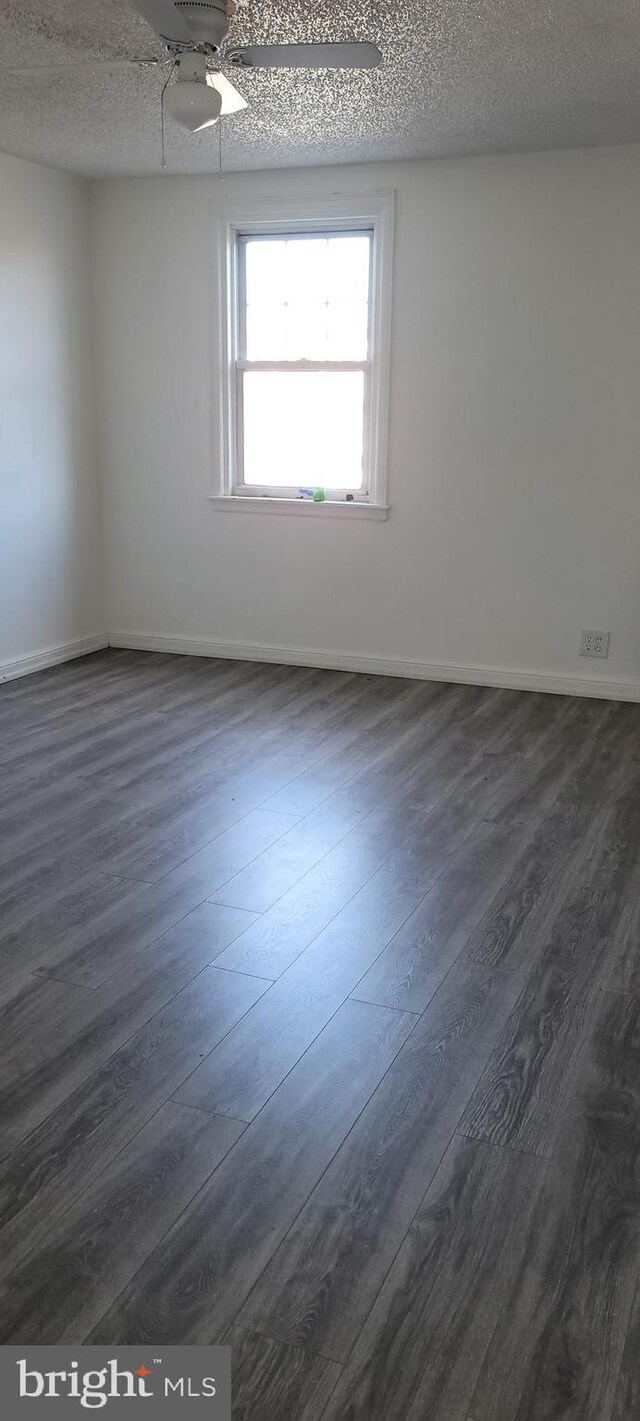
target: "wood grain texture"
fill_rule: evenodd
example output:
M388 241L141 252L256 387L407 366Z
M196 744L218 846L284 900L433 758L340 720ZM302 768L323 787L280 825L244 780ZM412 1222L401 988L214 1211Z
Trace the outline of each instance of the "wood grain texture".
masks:
M219 906L211 913L206 903L194 904L192 894L166 880L161 884L144 889L141 896L121 902L98 922L87 923L81 935L72 935L67 951L62 943L47 957L45 952L38 952L38 971L63 977L65 981L93 988L102 987L118 978L125 980L137 972L147 950L155 947L156 942L180 939L183 934L194 934L209 942L208 961L216 960L225 950L255 920L252 914Z
M542 815L551 811L560 791L575 774L595 746L599 734L611 715L610 706L605 702L559 698L555 718L545 704L546 696L533 697L534 707L529 713L522 733L515 742L522 751L491 805L489 816L494 822L514 826L518 824L535 827ZM502 754L514 743L512 733L508 739L503 735L499 742ZM515 722L523 711L517 711L514 718Z
M479 1066L507 1017L518 989L512 975L462 962L451 974L408 1039L273 1258L240 1315L242 1322L341 1362L346 1359L452 1135Z
M373 811L269 910L252 922L220 959L221 967L278 979L358 893L411 835L413 826L421 822L423 813L383 805Z
M523 1233L538 1196L544 1162L457 1138L452 1144L419 1209L326 1410L326 1421L422 1421L426 1417L454 1421L466 1415L476 1379L501 1309L505 1287L521 1269Z
M181 1102L250 1122L335 1013L361 975L419 901L422 891L391 868L379 872L273 986L212 1054L177 1093Z
M88 994L84 988L62 981L46 980L38 976L32 975L21 980L17 978L0 997L0 1064L28 1042L30 1048L51 1030L52 1026L63 1018L86 999Z
M556 1155L548 1168L535 1212L523 1230L525 1249L521 1273L505 1290L501 1312L469 1409L477 1421L493 1421L497 1413L505 1421L546 1421L551 1415L572 1421L609 1421L612 1415L632 1421L633 1385L628 1386L630 1351L623 1361L640 1259L640 1002L604 993L594 1008L589 1037Z
M232 1388L234 1421L285 1421L319 1421L338 1378L340 1369L330 1361L257 1335L240 1326L233 1326L225 1336L224 1343L232 1347Z
M0 1166L0 1276L5 1277L28 1250L45 1244L55 1219L81 1192L99 1178L114 1157L167 1100L183 1080L252 1005L264 989L264 982L237 974L219 973L212 967L196 978L65 1099Z
M0 1325L7 1341L233 1342L240 1421L579 1421L637 1421L640 1301L638 1066L640 979L640 708L584 699L157 654L105 651L0 688Z
M411 1021L403 1014L363 1004L346 1002L243 1136L210 1182L91 1334L92 1343L131 1339L153 1343L221 1339L315 1183L335 1153L405 1039Z
M261 913L265 912L335 847L342 842L367 814L370 808L364 795L358 796L347 786L333 794L300 820L283 815L283 833L274 844L258 855L234 876L229 875L221 887L210 895L214 901Z
M416 1012L423 1012L445 976L461 952L486 905L494 899L512 862L521 854L521 839L518 834L483 822L456 856L353 991L354 998Z
M630 1421L639 1414L640 1404L640 1274L639 1276L632 1311L611 1414L611 1421Z
M240 1136L243 1127L237 1122L218 1119L168 1103L153 1117L49 1231L46 1246L29 1255L0 1286L0 1337L2 1343L41 1344L74 1340L84 1336L128 1282Z
M228 939L228 924L216 916L228 910L207 904L191 914L130 965L127 975L112 977L100 992L89 993L39 1043L24 1042L12 1057L11 1070L0 1075L0 1156L6 1154L93 1072L210 963ZM261 981L258 985L263 989L268 985ZM211 969L210 982L217 969Z
M607 985L610 990L640 998L640 865L630 862L623 865L620 872L626 880L623 906L617 923L610 936L607 957Z
M608 930L621 911L616 893L610 890L581 888L576 897L571 897L558 919L550 943L542 951L476 1087L460 1124L461 1134L541 1155L551 1155L561 1125L563 1110L579 1059L584 1031L604 969Z
M560 791L549 813L544 816L494 900L478 922L465 948L469 958L526 971L553 929L553 923L581 873L585 881L584 865L594 855L602 862L612 844L608 833L618 800L626 797L630 774L637 781L637 767L633 767L632 754L637 742L637 717L627 714L633 707L617 707L609 712L597 735Z

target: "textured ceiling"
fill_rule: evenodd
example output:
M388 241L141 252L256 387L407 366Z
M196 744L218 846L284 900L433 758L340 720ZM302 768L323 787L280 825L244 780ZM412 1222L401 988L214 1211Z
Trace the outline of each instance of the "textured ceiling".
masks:
M251 0L232 23L232 42L372 38L385 54L382 69L367 73L232 73L250 108L222 122L224 169L231 170L394 158L508 152L640 141L640 6L637 0L408 0ZM160 169L159 110L161 75L153 70L107 71L81 69L76 74L23 80L0 75L0 150L91 175L155 173ZM0 0L0 68L163 53L149 27L121 0ZM210 172L218 169L219 139L216 129L194 137L167 125L167 162L170 172Z

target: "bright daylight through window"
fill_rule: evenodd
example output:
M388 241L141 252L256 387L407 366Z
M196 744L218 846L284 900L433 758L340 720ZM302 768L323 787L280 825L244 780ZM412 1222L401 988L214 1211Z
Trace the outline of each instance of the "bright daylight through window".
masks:
M238 393L244 484L296 492L300 487L320 487L333 493L364 492L365 393L369 358L369 316L372 232L358 232L329 235L289 235L285 237L240 237L238 290L241 294Z

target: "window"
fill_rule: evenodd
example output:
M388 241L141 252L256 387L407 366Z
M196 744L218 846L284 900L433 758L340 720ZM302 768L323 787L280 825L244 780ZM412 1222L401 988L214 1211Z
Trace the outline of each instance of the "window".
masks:
M238 238L239 299L239 357L236 363L236 406L238 413L238 479L249 489L255 487L290 494L302 486L326 486L334 497L349 492L365 493L364 442L365 387L369 369L369 317L372 231L341 233L290 234L279 236L242 236Z
M223 223L222 261L225 341L221 355L226 371L226 386L220 411L222 439L221 475L215 503L244 504L245 512L269 504L268 511L318 512L360 516L386 516L386 416L388 367L389 281L392 200L379 195L360 205L344 199L309 205L298 217L286 215ZM313 490L323 490L324 502L313 502Z

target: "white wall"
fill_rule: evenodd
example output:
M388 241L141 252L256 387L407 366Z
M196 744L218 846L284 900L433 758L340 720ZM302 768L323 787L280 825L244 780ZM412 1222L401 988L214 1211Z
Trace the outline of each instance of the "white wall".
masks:
M464 668L458 674L532 685L540 675L559 689L578 677L603 677L632 695L640 689L640 148L399 164L210 179L197 177L110 181L93 186L94 245L108 571L108 626L118 640L187 646L187 639L311 652L340 665L341 657ZM212 219L214 204L230 205L236 195L361 190L371 187L397 189L390 453L391 518L386 524L220 513L206 501L212 478ZM594 627L613 633L609 662L578 659L579 630Z
M89 263L89 188L78 180L17 159L0 155L0 676L54 658L57 651L103 631L104 619L91 358L91 301Z

